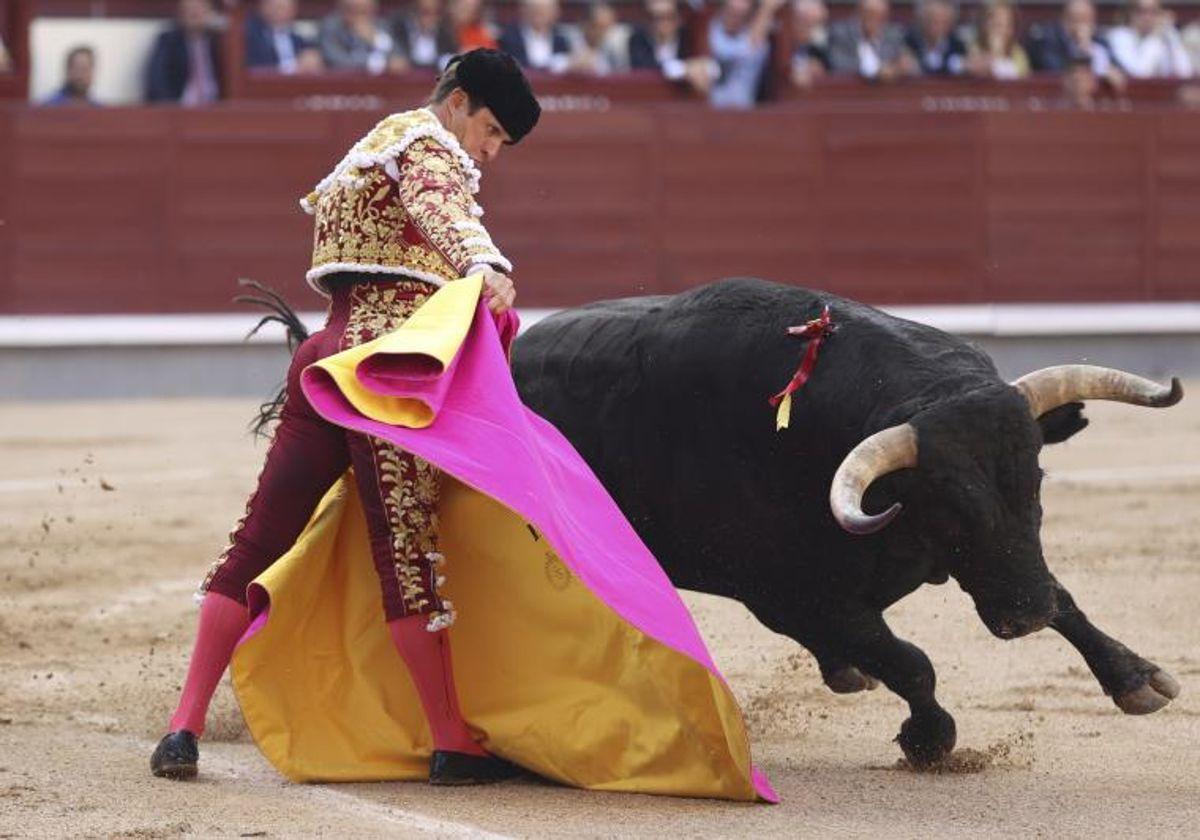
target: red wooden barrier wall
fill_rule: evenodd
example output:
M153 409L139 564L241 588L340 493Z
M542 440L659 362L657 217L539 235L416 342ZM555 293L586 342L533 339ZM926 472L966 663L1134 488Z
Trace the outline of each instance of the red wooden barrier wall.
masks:
M673 291L722 276L753 275L816 286L877 303L1200 299L1200 111L937 113L766 109L747 114L715 113L702 107L670 105L599 113L550 113L527 142L506 152L484 178L485 221L515 265L523 305L569 305L605 296ZM0 111L0 313L207 311L227 309L237 276L251 276L278 286L305 309L318 305L303 285L312 225L295 202L379 115L360 111L306 111L273 104L241 104L197 112L176 109L40 110L11 106Z

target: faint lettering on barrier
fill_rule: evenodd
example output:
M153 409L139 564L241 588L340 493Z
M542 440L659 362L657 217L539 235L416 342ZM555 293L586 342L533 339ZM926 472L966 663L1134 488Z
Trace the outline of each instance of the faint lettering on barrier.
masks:
M300 109L311 110L381 110L384 105L384 100L380 97L372 95L314 95L299 97L295 101L295 106Z
M539 96L538 101L543 110L553 112L606 112L611 110L612 103L609 97L601 95L555 95L551 96Z
M927 96L922 99L922 108L926 111L951 112L1002 112L1010 110L1011 105L1008 99L1003 97L959 96Z

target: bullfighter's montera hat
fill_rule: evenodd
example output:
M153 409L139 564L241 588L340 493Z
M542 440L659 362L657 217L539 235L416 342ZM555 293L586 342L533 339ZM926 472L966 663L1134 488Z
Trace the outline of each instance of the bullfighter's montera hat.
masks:
M452 57L447 65L447 72L453 68L460 87L475 101L490 109L515 144L532 130L538 121L541 111L528 80L515 60L508 54L497 50L481 48Z

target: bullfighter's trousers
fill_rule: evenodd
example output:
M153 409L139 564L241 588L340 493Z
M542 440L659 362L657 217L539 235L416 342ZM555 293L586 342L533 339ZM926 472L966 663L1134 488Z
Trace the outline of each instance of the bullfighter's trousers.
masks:
M332 300L326 326L306 340L295 353L288 372L285 403L256 488L225 549L201 586L201 590L221 593L245 605L247 585L294 545L323 495L351 465L367 521L371 552L380 585L386 620L431 613L429 630L448 625L454 618L438 594L441 555L438 551L436 510L440 475L432 465L384 441L335 426L318 415L300 389L300 374L306 366L322 358L373 339L399 327L436 289L430 283L346 274L330 279Z

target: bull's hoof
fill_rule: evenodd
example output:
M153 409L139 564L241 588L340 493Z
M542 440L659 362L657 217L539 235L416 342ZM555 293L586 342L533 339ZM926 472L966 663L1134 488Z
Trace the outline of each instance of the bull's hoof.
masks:
M1135 689L1114 697L1114 702L1125 714L1142 715L1153 713L1168 705L1180 692L1180 687L1177 681L1165 671L1160 669L1150 674L1146 683Z
M934 710L911 717L904 722L896 739L909 763L916 769L925 769L937 764L953 751L956 741L956 727L953 719L945 710L938 708Z
M852 666L848 666L830 674L825 679L826 685L835 693L844 694L875 690L879 684L878 680L864 673Z

